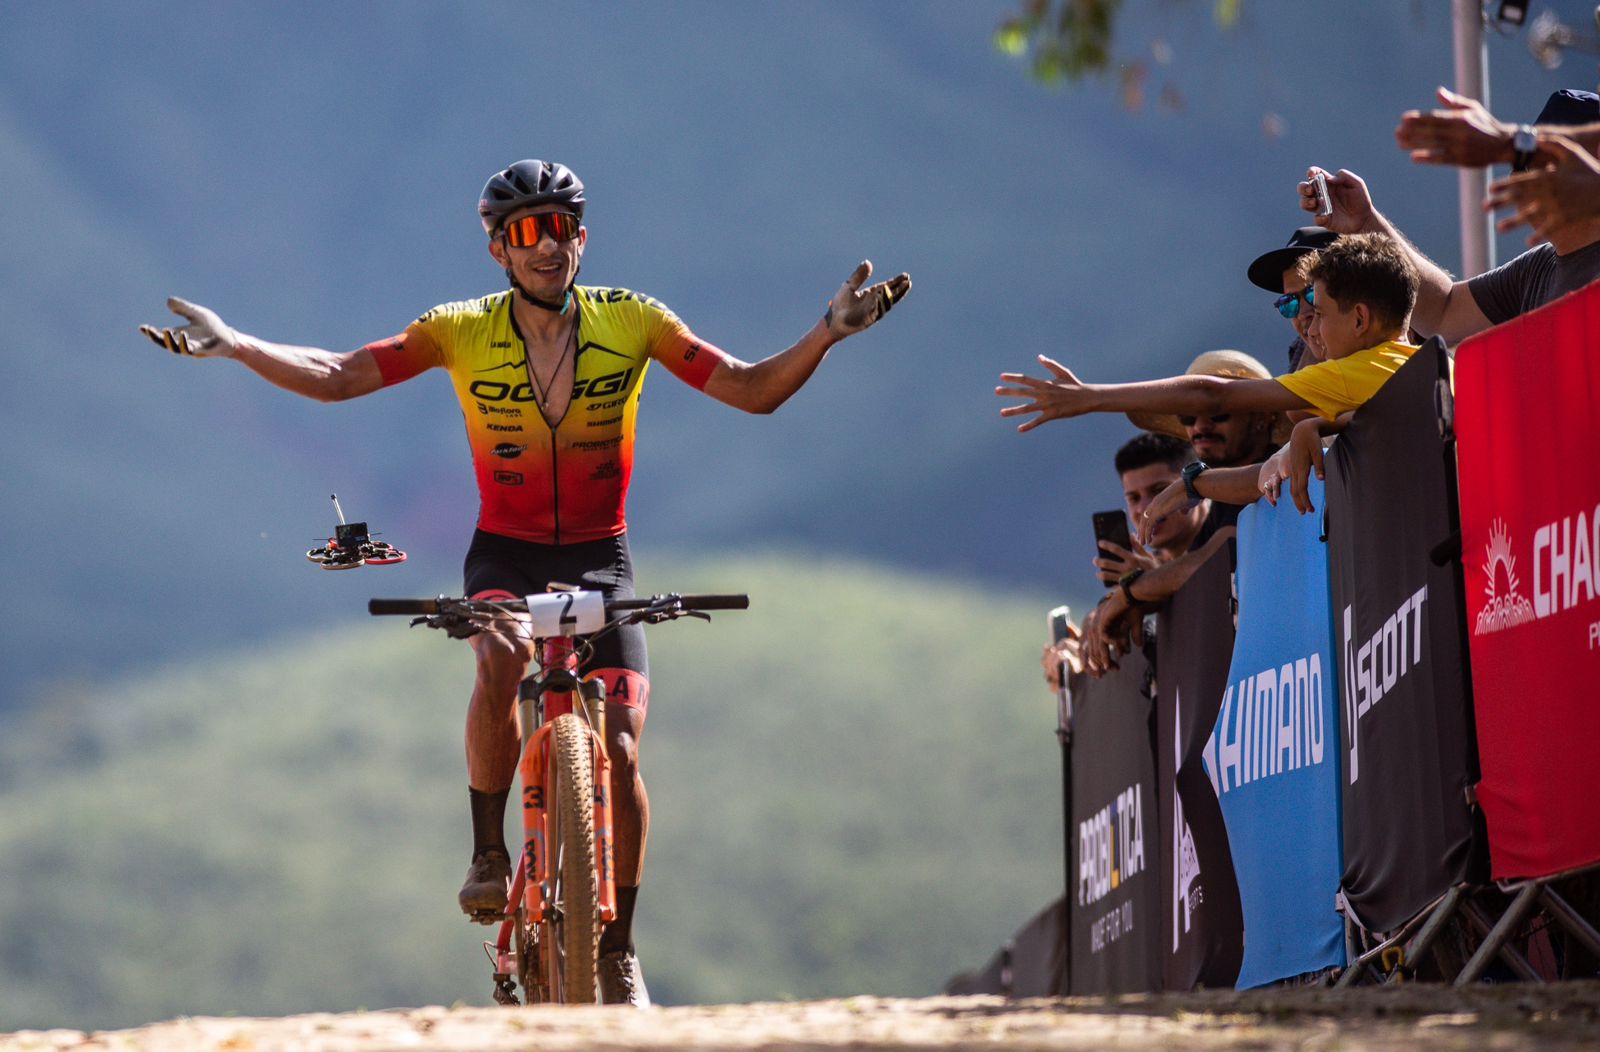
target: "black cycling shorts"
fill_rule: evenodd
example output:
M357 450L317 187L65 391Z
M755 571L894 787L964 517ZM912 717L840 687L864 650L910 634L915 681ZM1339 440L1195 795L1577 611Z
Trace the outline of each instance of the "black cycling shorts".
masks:
M520 540L476 529L464 563L465 594L469 597L499 589L518 597L546 592L551 582L602 592L608 600L635 597L631 559L625 535L577 544L551 545ZM631 625L605 633L579 667L580 676L602 668L626 668L648 678L648 662L643 625Z

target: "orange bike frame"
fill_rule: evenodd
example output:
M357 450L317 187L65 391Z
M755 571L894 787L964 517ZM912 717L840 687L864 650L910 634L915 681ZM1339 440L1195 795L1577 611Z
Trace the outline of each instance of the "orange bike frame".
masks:
M529 894L528 919L535 924L544 921L549 905L547 896L552 884L548 846L551 817L549 809L549 743L552 722L559 716L574 711L574 694L545 694L543 700L543 720L530 734L525 727L520 769L522 785L524 848L514 875L506 915L496 943L497 971L514 975L511 965L511 941L517 908ZM591 725L588 730L593 774L593 809L595 833L598 900L602 925L616 918L613 835L609 757L603 741ZM576 668L573 640L568 637L544 640L541 664L546 669L557 667Z

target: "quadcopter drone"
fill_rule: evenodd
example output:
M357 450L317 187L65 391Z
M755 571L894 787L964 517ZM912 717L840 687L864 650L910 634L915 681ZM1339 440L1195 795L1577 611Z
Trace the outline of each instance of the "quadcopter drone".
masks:
M330 496L339 519L334 538L329 538L325 546L309 550L306 554L307 559L327 570L342 570L367 565L388 565L406 561L406 553L385 542L372 540L366 522L346 523L336 495Z

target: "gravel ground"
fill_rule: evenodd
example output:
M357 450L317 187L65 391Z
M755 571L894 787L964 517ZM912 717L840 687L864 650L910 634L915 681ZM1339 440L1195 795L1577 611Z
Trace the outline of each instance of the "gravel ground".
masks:
M376 1052L380 1050L448 1050L897 1049L1560 1049L1600 1049L1600 981L1557 984L1484 986L1465 991L1430 985L1351 990L1307 989L1012 1001L987 996L910 999L854 998L830 1001L625 1010L613 1008L428 1008L276 1019L186 1018L132 1030L92 1033L71 1030L27 1031L0 1035L0 1052L49 1052L53 1050L225 1050L229 1052Z

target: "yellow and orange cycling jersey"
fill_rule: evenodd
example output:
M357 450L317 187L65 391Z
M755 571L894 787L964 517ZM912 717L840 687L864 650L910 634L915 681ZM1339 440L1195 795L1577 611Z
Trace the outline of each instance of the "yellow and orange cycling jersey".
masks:
M578 314L576 368L571 402L563 418L552 428L540 411L522 337L513 321L510 291L475 300L445 304L426 313L395 338L368 345L387 387L437 366L448 370L464 415L481 499L478 526L485 531L536 543L569 544L616 536L625 531L625 499L631 475L639 395L649 362L654 358L695 389L703 389L724 352L697 339L669 309L650 297L620 288L576 287L572 294Z

